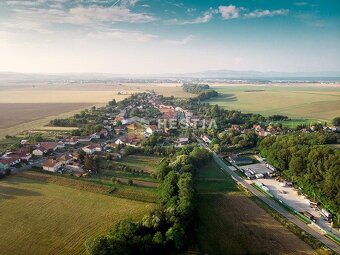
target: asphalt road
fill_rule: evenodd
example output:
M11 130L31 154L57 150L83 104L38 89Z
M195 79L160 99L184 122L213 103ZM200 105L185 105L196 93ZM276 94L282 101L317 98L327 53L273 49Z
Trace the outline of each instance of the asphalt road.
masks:
M237 182L272 208L286 218L305 231L320 241L329 248L338 254L340 254L340 246L335 243L323 235L313 229L303 222L301 221L271 199L259 191L248 183L238 175L229 168L220 158L217 154L210 150L206 144L196 137L197 140L201 146L207 149L213 153L213 157L216 163L223 169Z

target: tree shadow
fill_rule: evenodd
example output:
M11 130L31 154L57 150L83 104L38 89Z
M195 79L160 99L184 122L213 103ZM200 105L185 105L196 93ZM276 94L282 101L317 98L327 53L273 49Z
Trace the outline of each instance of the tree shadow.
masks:
M236 95L234 94L220 94L215 98L214 99L214 100L224 102L231 102L238 101L238 99Z
M15 197L22 196L41 196L42 194L38 192L30 190L20 188L4 186L0 185L0 200L3 199L14 199Z

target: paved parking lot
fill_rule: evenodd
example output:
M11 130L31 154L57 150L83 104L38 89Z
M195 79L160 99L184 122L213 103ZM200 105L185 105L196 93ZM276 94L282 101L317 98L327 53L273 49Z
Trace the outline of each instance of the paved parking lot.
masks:
M270 193L297 211L300 212L306 211L312 214L317 220L317 224L323 228L339 236L340 238L340 231L332 228L330 224L325 221L322 215L317 211L309 206L310 200L301 195L299 197L297 190L291 187L284 187L280 186L280 182L277 181L273 178L266 178L264 179L258 179L257 181L262 183L269 188Z

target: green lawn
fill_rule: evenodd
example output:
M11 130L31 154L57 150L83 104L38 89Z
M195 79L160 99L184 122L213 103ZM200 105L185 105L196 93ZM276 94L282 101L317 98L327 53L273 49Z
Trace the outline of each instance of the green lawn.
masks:
M335 117L340 115L340 90L337 88L301 85L288 86L278 85L260 85L256 86L246 85L220 85L216 86L212 85L211 87L221 94L219 97L210 100L209 103L221 105L229 109L239 110L244 112L259 113L266 116L276 114L283 114L292 118L317 120L326 121L330 121Z
M84 241L101 233L106 233L115 222L128 217L136 218L140 218L154 207L154 204L147 203L119 198L102 194L91 189L91 192L83 190L87 188L83 183L81 187L74 188L46 181L18 176L10 176L0 181L0 209L1 213L0 222L1 229L0 234L0 254L14 254L18 255L23 254L27 255L31 254L35 255L44 254L84 254ZM76 182L84 183L81 180Z

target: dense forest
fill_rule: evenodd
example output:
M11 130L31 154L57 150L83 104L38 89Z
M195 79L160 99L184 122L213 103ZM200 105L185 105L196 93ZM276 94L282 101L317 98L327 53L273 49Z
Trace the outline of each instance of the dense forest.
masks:
M339 226L340 206L340 151L331 148L325 145L331 143L336 143L339 134L330 134L319 132L315 132L310 134L302 133L297 133L280 136L273 136L264 138L259 144L259 148L263 156L289 179L302 189L304 193L308 195L311 200L315 200L321 202L322 206L330 211L337 216L334 223Z
M148 214L141 221L124 220L115 225L107 235L100 236L93 240L89 241L86 245L87 252L92 255L107 254L126 254L163 254L172 250L177 250L183 248L188 237L187 233L192 223L194 208L194 193L192 176L194 169L207 163L211 158L211 154L204 149L192 145L182 147L173 157L163 160L156 171L156 175L161 184L159 188L159 199L160 203L159 207Z

